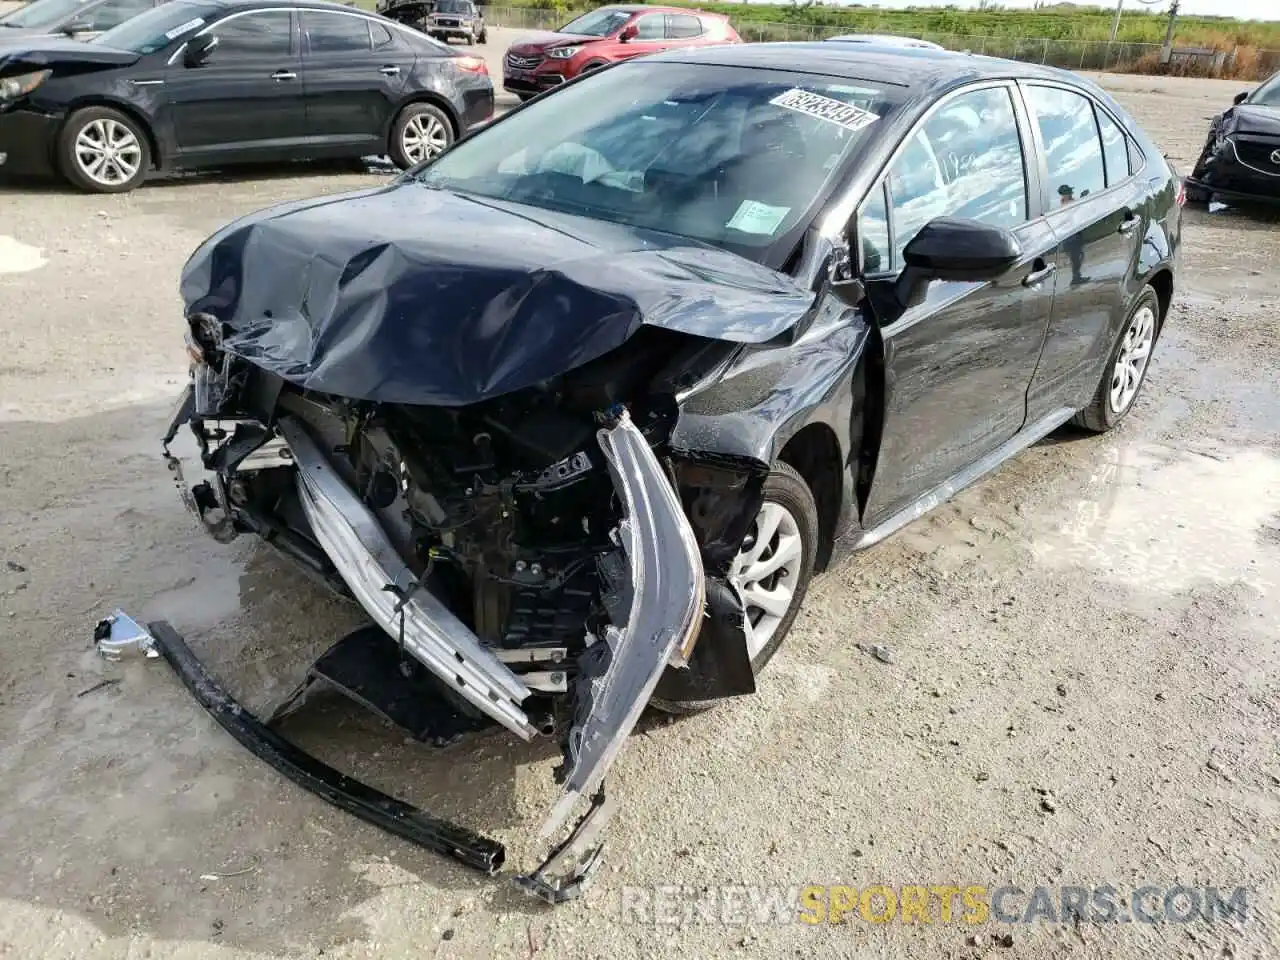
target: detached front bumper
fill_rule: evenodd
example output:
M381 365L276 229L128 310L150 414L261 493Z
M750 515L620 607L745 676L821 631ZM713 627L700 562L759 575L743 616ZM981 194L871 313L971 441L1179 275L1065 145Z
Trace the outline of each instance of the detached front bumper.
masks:
M667 667L687 665L705 613L705 576L696 540L671 482L645 438L624 409L611 411L598 435L624 515L613 537L626 561L626 623L614 623L590 644L581 658L563 776L564 793L542 829L546 837L566 826L580 800L590 797L590 806L571 839L543 867L521 880L527 890L549 900L565 899L573 888L549 875L550 865L565 863L598 834L612 807L604 798L602 782ZM260 445L236 461L250 469L294 469L297 494L314 538L367 614L409 654L469 704L527 741L538 729L522 706L533 691L413 575L372 512L328 461L322 448L300 421L286 415L279 420L278 434L264 434ZM200 504L209 494L186 493L176 459L168 454L168 444L179 425L193 419L193 400L189 389L176 409L164 448L188 504L220 540L227 528L209 525ZM236 483L233 475L216 475L213 487L222 506L234 512L225 492Z

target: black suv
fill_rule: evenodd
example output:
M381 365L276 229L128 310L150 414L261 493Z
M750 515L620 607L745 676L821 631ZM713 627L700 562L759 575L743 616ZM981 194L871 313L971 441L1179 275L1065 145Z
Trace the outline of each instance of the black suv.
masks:
M437 0L425 26L425 30L430 36L447 41L456 37L464 40L469 44L487 42L487 32L483 17L476 5L470 0Z

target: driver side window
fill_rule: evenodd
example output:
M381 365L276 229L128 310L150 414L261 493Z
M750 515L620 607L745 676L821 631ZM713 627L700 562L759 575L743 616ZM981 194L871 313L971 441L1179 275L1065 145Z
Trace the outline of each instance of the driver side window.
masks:
M665 16L661 14L650 14L639 17L635 22L638 31L635 40L642 41L660 40L665 38Z
M860 214L858 228L865 272L874 261L880 265L879 273L901 270L903 249L930 220L945 216L971 219L1011 229L1028 220L1028 207L1024 155L1008 88L994 87L968 92L945 102L910 135L882 181L888 193L888 218L892 219L894 241L890 250L880 185L873 189Z
M209 59L213 63L289 55L293 47L292 13L287 10L270 10L232 17L214 26L211 32L218 37L218 42Z

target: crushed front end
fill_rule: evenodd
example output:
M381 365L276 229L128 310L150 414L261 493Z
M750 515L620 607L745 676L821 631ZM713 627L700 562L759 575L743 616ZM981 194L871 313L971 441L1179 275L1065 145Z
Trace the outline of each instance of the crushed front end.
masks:
M721 579L708 585L701 543L724 548L688 517L707 513L691 503L732 485L736 516L751 517L758 487L746 474L683 462L666 448L677 410L667 385L673 372L705 367L708 342L665 331L646 331L627 347L544 384L483 402L450 407L369 402L307 391L222 349L222 326L213 316L197 314L189 319L192 378L164 437L165 458L184 499L211 535L223 543L243 533L257 534L324 584L357 600L398 656L388 658L387 690L400 683L390 670L398 662L429 672L433 690L468 730L497 723L522 739L558 735L564 759L556 774L564 792L543 826L544 838L577 824L542 866L518 879L527 891L552 902L574 897L598 858L598 837L613 808L602 779L665 675L685 672L705 622L717 660L745 660L741 604ZM173 442L185 428L194 436L205 478L191 486ZM381 703L376 683L365 683L360 698L397 723L396 709ZM715 697L754 690L748 666L737 688L712 685Z

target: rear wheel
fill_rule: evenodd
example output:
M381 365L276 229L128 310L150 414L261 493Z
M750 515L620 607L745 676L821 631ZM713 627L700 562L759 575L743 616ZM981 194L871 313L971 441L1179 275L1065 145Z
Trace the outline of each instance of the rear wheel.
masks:
M1113 350L1091 403L1074 417L1073 423L1093 432L1102 433L1114 428L1132 409L1145 379L1159 326L1159 299L1154 289L1147 285L1139 295L1131 309L1123 331Z
M411 103L402 109L392 126L388 151L390 157L397 166L404 169L439 155L454 142L454 133L450 120L440 108L428 103Z
M482 29L477 38L477 42L482 45L487 43L487 29Z
M807 483L790 464L777 463L766 480L761 508L729 570L729 580L745 607L747 649L754 675L759 676L779 649L792 626L805 597L813 573L819 542L819 524L816 504ZM716 701L670 701L654 699L652 705L665 712L683 714L699 712L715 705Z
M95 106L75 111L64 125L59 138L58 151L59 169L69 181L82 189L99 193L121 193L133 190L143 182L151 164L151 156L148 138L139 124L126 114L112 108Z

